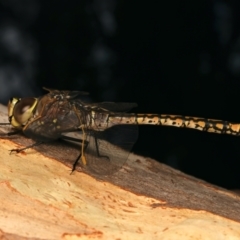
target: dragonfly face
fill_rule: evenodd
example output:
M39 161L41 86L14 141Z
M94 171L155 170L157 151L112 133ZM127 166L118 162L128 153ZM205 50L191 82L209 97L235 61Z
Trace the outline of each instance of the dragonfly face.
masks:
M23 128L27 123L34 115L36 107L38 102L37 98L22 98L24 99L18 98L13 98L9 100L8 107L8 113L9 121L13 127L19 129L23 129Z

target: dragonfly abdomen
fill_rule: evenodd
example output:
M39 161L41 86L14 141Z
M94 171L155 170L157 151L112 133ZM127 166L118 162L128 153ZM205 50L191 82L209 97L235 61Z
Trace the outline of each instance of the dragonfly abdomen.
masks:
M126 113L119 115L109 115L108 121L109 125L125 124L148 125L156 125L169 126L185 128L190 128L202 131L217 133L221 134L240 135L240 124L235 123L231 123L226 121L212 119L208 119L195 117L176 115L152 114L137 114Z

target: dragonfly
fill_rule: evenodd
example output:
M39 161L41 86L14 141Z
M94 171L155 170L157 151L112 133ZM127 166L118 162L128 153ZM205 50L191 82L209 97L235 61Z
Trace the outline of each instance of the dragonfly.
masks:
M138 137L138 125L151 125L168 126L184 128L190 128L202 131L223 134L240 135L240 124L220 120L178 115L160 114L150 114L128 113L132 108L137 107L137 103L117 103L111 102L89 103L81 99L89 93L78 91L67 91L44 88L48 93L40 97L10 98L8 105L8 115L9 123L15 131L7 133L8 136L17 133L21 132L26 136L34 140L35 143L27 147L11 150L18 153L26 149L31 148L40 144L46 143L60 139L79 142L80 146L79 153L72 167L72 172L76 169L77 165L87 169L94 173L102 175L107 175L118 171L126 161L132 148ZM78 132L78 138L69 137L67 133ZM5 122L0 125L6 125Z

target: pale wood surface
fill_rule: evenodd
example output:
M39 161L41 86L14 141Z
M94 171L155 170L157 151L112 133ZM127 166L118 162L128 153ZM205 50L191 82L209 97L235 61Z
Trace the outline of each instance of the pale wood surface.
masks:
M19 147L16 141L24 145L31 143L31 141L22 137L13 136L10 140L0 138L0 194L1 198L0 211L0 236L4 239L175 239L240 239L240 197L231 192L184 174L169 167L146 158L131 154L127 163L120 171L110 176L92 176L87 173L76 171L70 176L70 167L77 154L78 150L61 143L36 147L40 153L33 149L29 149L19 154L9 154L9 150ZM6 114L0 114L0 122L7 121ZM0 111L7 111L2 106Z

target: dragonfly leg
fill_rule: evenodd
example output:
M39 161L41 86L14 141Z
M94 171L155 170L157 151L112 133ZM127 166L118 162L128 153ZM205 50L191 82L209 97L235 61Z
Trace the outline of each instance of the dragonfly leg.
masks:
M18 134L19 134L23 131L18 130L20 131L16 131L7 133L7 136L15 135Z
M73 105L73 108L79 120L80 125L81 124L78 128L82 130L83 137L82 141L81 154L81 160L83 164L83 165L87 165L87 161L85 156L84 153L84 144L86 136L84 129L85 125L83 124L82 123L81 116L80 118L79 112L76 107L77 106Z
M72 167L71 174L74 172L78 163L79 159L81 159L84 166L87 164L86 158L83 154L88 145L88 141L86 141L86 135L84 131L83 138L84 139L77 139L73 137L65 136L66 135L61 136L61 139L66 140L72 142L79 142L81 144L81 148L80 153L74 162Z
M81 148L81 159L84 166L88 165L87 164L86 158L84 154L84 150L85 150L84 144L86 136L85 132L83 127L82 126L83 137L82 142L83 140Z
M20 152L30 148L32 148L39 145L43 143L44 142L35 142L34 144L27 146L23 148L13 149L10 150L10 154L14 153L12 152L20 153Z
M94 136L95 145L97 154L98 157L102 158L106 158L110 161L109 157L104 155L102 155L100 154L98 145L97 138L98 137Z
M82 139L81 154L81 160L84 166L87 165L87 161L85 156L84 153L85 148L84 143L86 138L86 134L84 130L84 125L83 124L78 128L81 128L83 137Z
M5 133L1 133L0 136L2 137L6 137L19 134L23 131L19 130L17 131Z
M81 152L76 159L72 166L72 169L70 174L72 174L75 170L79 160L81 157Z
M72 166L71 175L75 170L77 165L80 158L81 158L83 165L86 166L87 162L84 163L83 157L82 155L84 151L87 147L88 146L88 142L86 140L85 142L85 147L84 144L84 140L81 147L82 151L80 151L80 153L76 159ZM86 161L85 155L84 158Z

